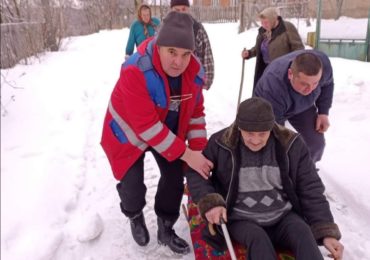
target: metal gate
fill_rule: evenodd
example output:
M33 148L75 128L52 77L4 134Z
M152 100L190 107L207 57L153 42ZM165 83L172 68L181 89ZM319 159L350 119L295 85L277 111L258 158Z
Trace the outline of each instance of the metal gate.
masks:
M324 52L329 56L334 57L340 57L344 58L370 62L370 7L369 10L368 19L367 24L366 39L352 39L330 38L321 38L321 0L319 0L317 17L316 34L314 47Z

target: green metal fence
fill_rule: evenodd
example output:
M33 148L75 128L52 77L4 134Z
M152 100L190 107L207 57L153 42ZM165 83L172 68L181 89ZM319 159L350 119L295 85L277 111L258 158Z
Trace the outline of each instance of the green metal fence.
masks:
M329 39L321 38L320 34L321 30L321 0L318 0L318 7L315 43L314 47L324 52L329 56L334 57L340 57L344 58L370 62L370 8L369 11L366 36L366 39Z
M336 57L340 57L349 59L353 59L363 61L369 61L369 57L368 53L369 47L369 42L364 40L355 40L333 39L320 39L318 49L324 52L330 56Z

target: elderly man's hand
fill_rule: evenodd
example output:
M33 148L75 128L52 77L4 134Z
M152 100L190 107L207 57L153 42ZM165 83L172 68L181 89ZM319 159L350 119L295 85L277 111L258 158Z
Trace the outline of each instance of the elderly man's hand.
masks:
M221 217L226 223L227 221L226 207L218 206L208 210L205 214L205 216L208 222L212 224L220 224L221 222Z
M325 239L324 237L323 243L325 247L330 253L329 257L333 258L336 260L341 260L343 257L344 246L336 239L331 237L326 237Z

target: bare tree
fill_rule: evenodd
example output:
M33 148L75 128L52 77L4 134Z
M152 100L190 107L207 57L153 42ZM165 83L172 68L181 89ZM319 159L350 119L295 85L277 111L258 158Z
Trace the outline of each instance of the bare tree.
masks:
M1 23L19 22L22 18L21 19L20 6L20 2L18 2L15 0L2 0L1 2L1 6L0 13Z
M140 4L144 3L143 2L142 0L134 0L134 4L135 10L137 10Z
M340 18L342 10L344 0L336 0L337 6L337 10L335 18L335 20L338 20Z
M58 48L56 40L56 31L55 26L52 15L52 9L50 5L50 0L41 0L42 8L43 12L43 16L45 20L44 27L44 36L45 34L44 42L44 46L46 49L50 49L52 51L56 51L59 49Z
M28 17L32 17L30 8L29 7L29 1L3 0L1 3L1 68L5 68L10 67L22 60L27 64L28 62L28 57L42 50L42 48L37 42L37 38L40 37L39 31L40 25L36 22L29 21Z
M241 33L245 31L246 22L245 19L245 0L241 0L240 3L240 16L239 33Z

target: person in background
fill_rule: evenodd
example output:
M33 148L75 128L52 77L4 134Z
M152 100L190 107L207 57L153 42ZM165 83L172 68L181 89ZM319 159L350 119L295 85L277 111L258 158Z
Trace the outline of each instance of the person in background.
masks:
M141 4L137 11L137 19L131 24L129 36L126 47L126 54L125 58L127 59L129 56L133 54L135 45L137 47L146 39L152 36L154 36L160 23L159 19L151 16L151 11L150 7L146 4Z
M284 125L286 120L301 134L309 149L312 158L315 163L321 160L325 146L325 141L324 134L328 129L330 125L329 118L329 111L331 107L333 98L334 84L332 67L328 56L322 52L314 50L298 50L285 55L271 62L256 85L254 95L260 97L267 99L272 105L277 123Z
M283 55L296 50L304 49L304 45L298 32L294 25L288 21L284 21L281 16L278 15L278 11L275 7L270 7L265 9L258 15L261 22L261 27L259 28L255 46L248 50L244 49L242 52L242 58L247 59L254 57L256 57L256 61L254 78L253 89L262 75L266 67L275 59Z
M193 200L197 205L201 216L210 224L219 224L222 218L226 222L231 238L247 248L246 260L276 260L275 247L291 251L297 260L324 260L317 245L324 245L334 259L338 260L342 259L344 247L339 241L341 234L338 227L334 222L327 199L324 195L324 186L315 168L306 145L299 134L275 123L274 115L271 104L267 100L257 97L253 97L242 102L239 107L235 121L232 125L212 135L203 153L208 159L214 163L210 178L205 179L193 170L189 169L186 174L187 184ZM221 248L225 248L225 241L218 225L216 225L216 235L212 237L206 227L202 237L212 245Z
M112 93L104 122L101 143L110 163L114 176L120 182L116 185L121 201L120 205L122 213L130 219L132 236L138 245L143 246L148 245L150 238L146 225L143 210L146 203L145 196L147 188L144 183L144 158L146 152L151 152L159 167L160 175L154 205L154 209L157 216L158 231L157 236L158 243L167 246L174 252L180 254L186 254L190 252L190 248L187 242L176 234L173 227L180 214L180 206L184 190L184 171L188 166L194 169L206 179L213 165L201 153L207 143L206 124L204 111L202 89L204 82L200 75L201 65L192 53L195 47L194 35L192 29L193 21L190 15L177 12L170 12L164 19L157 36L144 41L137 50L122 66L120 76Z
M260 8L259 5L256 0L254 0L251 5L250 7L250 11L251 12L247 13L248 23L246 27L248 31L252 26L252 24L257 27L259 27L259 25L256 21L255 18L257 14L258 16L260 12Z
M202 24L192 17L193 19L193 28L195 39L195 49L194 53L199 59L204 68L206 77L206 81L204 87L206 90L210 89L213 82L214 76L214 62L213 55L210 42L206 31ZM190 4L188 0L171 0L170 5L172 11L184 12L190 14Z

